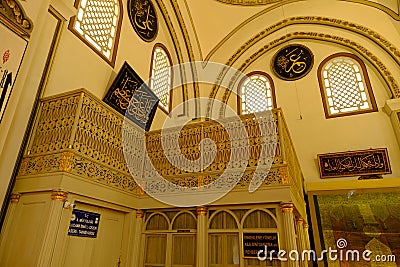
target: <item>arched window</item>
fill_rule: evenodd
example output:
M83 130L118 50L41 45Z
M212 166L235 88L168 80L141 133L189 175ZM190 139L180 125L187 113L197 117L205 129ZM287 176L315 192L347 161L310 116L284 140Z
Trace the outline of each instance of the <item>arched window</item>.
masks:
M170 106L171 92L172 71L171 68L171 60L167 50L164 46L160 44L155 44L153 51L151 65L151 72L150 76L151 78L150 83L150 87L160 100L160 107L167 113L169 113Z
M240 87L238 99L239 114L246 114L258 112L272 109L276 107L276 102L275 98L274 87L272 79L268 74L260 72L252 72L241 82Z
M337 53L326 58L320 65L318 69L318 76L323 103L325 111L326 118L350 115L375 111L377 111L377 108L365 66L363 62L359 58L352 54L346 53Z
M119 0L75 0L75 6L78 12L77 15L71 18L69 26L69 29L111 65L114 66L119 35L123 12L122 5Z

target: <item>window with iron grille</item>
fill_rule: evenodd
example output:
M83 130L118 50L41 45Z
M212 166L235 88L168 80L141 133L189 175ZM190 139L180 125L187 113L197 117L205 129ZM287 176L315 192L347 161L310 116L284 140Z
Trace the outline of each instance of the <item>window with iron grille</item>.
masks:
M271 78L268 74L260 72L254 72L249 74L242 82L240 86L240 91L239 104L239 112L242 114L246 114L258 112L272 109L276 107L276 105L273 82Z
M119 0L76 0L75 5L77 9L77 15L72 18L69 25L69 29L84 42L111 65L114 66L119 35L119 31L122 18L122 5Z
M376 111L377 109L376 103L373 94L365 65L359 58L352 54L346 53L338 53L326 58L320 65L318 71L318 76L323 103L326 117L329 118Z
M168 113L170 108L171 90L172 73L171 66L171 62L170 57L166 48L160 44L156 44L153 50L152 60L151 65L151 74L150 87L160 100L160 105L164 111Z

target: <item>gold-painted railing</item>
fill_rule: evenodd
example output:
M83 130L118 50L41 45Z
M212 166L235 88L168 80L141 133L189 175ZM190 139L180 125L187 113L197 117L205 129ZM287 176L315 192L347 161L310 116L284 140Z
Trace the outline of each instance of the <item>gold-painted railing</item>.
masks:
M122 129L125 117L116 112L103 102L84 90L80 89L69 93L47 98L42 100L34 131L31 136L19 174L20 176L35 175L41 175L47 173L67 172L93 181L134 194L144 194L129 173L125 160L122 144ZM190 187L209 183L219 177L226 167L229 157L231 147L242 145L230 141L227 133L221 125L215 121L191 122L184 127L180 133L179 143L182 154L190 160L196 160L200 155L199 143L203 138L211 138L218 148L214 162L202 171L194 169L189 171L185 171L173 166L164 155L161 144L161 131L151 131L145 134L146 140L147 152L156 170L166 179L177 184ZM286 124L282 116L282 112L278 109L273 111L277 134L277 144L272 166L261 188L267 188L272 185L291 185L299 199L303 199L303 179ZM244 115L241 119L246 129L250 146L249 161L240 163L246 165L246 170L235 190L247 189L260 156L260 132L257 120L251 115ZM131 124L130 130L133 136L144 136L140 129ZM135 153L135 144L131 148L126 148L127 153ZM137 169L141 167L141 162L137 162Z

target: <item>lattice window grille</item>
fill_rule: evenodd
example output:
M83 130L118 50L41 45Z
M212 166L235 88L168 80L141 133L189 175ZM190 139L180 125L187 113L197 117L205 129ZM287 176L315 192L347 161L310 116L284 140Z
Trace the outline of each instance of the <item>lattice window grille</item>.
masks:
M326 100L329 110L329 114L334 115L344 113L354 112L362 110L366 110L371 108L371 104L368 92L364 80L363 74L361 68L356 61L346 57L336 57L327 63L324 68L322 73L323 77L323 84L325 88Z
M171 64L168 56L166 51L161 47L156 47L153 54L153 60L152 65L151 76L150 87L160 100L160 104L164 109L168 110L169 106L170 97L171 77Z
M106 57L111 60L113 48L115 41L117 31L117 27L119 15L119 4L118 0L81 0L76 18L74 24L74 29L97 50Z
M245 114L269 110L273 109L273 98L271 85L267 77L257 74L252 75L244 81L241 87L241 104L242 114Z

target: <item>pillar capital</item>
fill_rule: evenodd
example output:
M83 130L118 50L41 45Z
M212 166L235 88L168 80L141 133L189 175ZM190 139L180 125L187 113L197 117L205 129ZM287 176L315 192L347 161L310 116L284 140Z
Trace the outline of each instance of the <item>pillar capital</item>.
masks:
M302 218L296 217L296 223L300 225L303 225L304 221Z
M291 203L284 203L280 204L281 211L284 213L292 213L294 208L294 205Z
M19 202L21 195L22 194L14 193L13 193L10 198L10 202L12 203L16 203L15 204Z
M207 214L208 209L207 207L199 206L201 207L197 207L196 209L198 216L206 216Z
M136 211L136 218L144 218L144 210L140 210L140 209Z
M63 191L59 190L53 190L51 194L51 198L52 200L56 200L64 202L67 198L68 196L68 192Z
M308 230L309 226L306 222L305 224L304 222L303 227L305 230Z

